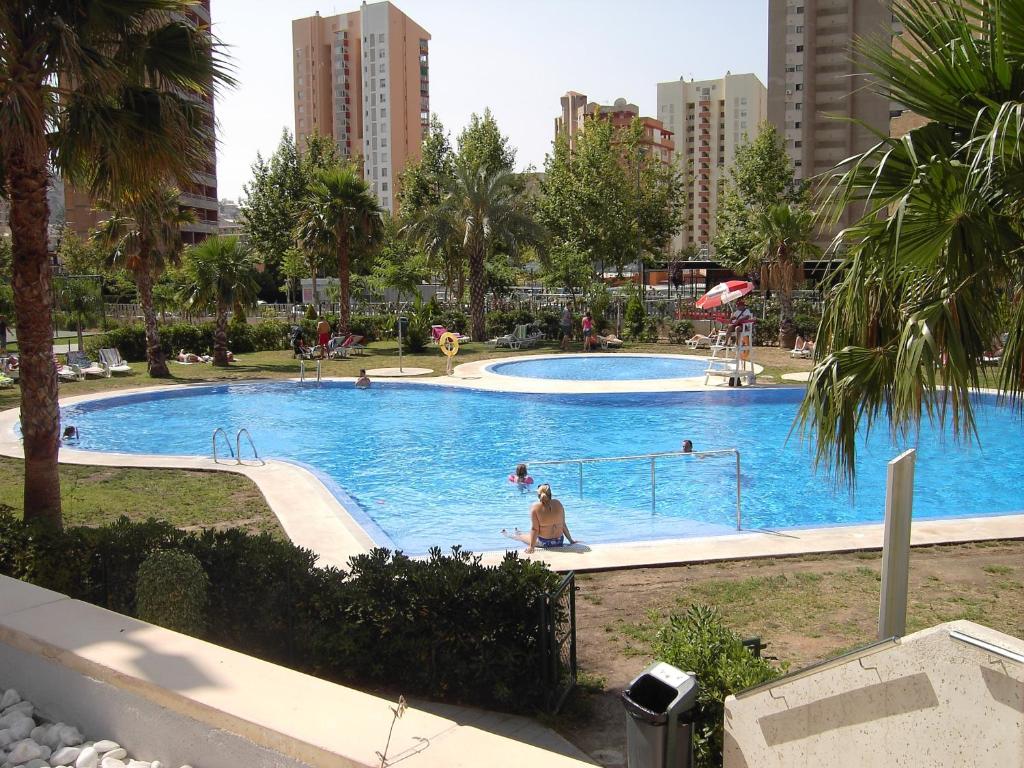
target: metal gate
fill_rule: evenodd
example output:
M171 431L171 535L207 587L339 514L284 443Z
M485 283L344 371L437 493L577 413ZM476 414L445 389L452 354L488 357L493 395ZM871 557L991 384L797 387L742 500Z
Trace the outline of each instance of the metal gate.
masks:
M543 676L547 690L547 709L553 713L558 711L575 685L577 677L576 621L575 610L575 573L570 571L553 592L540 595L538 601L540 616L540 629L539 646Z

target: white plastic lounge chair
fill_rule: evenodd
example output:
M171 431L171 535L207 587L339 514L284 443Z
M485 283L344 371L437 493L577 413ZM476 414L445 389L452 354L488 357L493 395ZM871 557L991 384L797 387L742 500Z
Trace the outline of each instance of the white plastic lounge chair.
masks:
M83 352L69 352L67 355L68 364L73 367L77 367L84 376L105 377L112 375L107 367L99 363L91 361Z
M712 345L713 341L712 337L702 334L696 334L685 342L686 346L695 350L704 348L709 350Z
M13 380L18 380L20 377L20 370L17 364L17 358L12 356L8 356L6 357L0 357L0 374L1 374Z
M106 366L111 373L130 373L132 369L128 364L121 356L117 349L113 348L99 349L100 363Z
M514 333L497 337L488 341L487 344L497 349L497 348L506 347L510 349L520 349L520 344L519 340Z
M70 365L61 365L57 364L57 374L60 381L81 381L85 379L85 376L81 369L76 366Z
M794 358L810 358L813 353L813 346L808 347L808 342L802 340L797 342L789 355Z
M606 350L610 348L618 348L622 346L623 340L620 339L613 334L609 334L608 336L597 335L596 338L602 349Z
M0 373L0 389L5 389L13 387L14 383L14 379L9 377L4 374Z
M513 334L519 343L519 348L527 348L535 346L545 335L541 332L528 333L528 324L517 325Z

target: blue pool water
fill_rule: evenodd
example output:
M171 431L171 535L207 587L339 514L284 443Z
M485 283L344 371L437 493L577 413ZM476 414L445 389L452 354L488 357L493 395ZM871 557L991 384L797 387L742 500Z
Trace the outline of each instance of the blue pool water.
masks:
M496 363L489 367L492 372L499 375L545 379L598 381L607 380L648 380L703 376L707 364L706 360L664 356L654 357L635 356L622 354L605 355L593 354Z
M523 493L506 480L517 461L626 455L678 449L682 438L692 439L697 450L738 447L742 455L743 527L772 529L879 521L883 518L886 463L905 446L893 445L883 429L861 442L856 495L834 490L828 478L812 472L807 446L788 436L802 392L794 389L581 395L510 394L410 384L378 383L364 392L342 382L315 386L276 381L125 396L65 408L64 422L79 427L81 448L116 452L209 455L212 428L249 428L262 456L294 460L316 468L347 491L377 542L420 554L433 545L461 544L475 550L502 548L510 543L499 534L502 527L526 526L533 493ZM735 530L735 459L679 457L657 460L657 506L651 507L649 462L587 465L581 499L576 466L530 468L537 483L549 481L565 505L572 534L589 543L666 538ZM916 442L918 449L915 518L959 517L1020 511L1023 505L1017 479L1024 476L1024 437L1019 419L983 398L978 413L983 447L958 445L925 426Z

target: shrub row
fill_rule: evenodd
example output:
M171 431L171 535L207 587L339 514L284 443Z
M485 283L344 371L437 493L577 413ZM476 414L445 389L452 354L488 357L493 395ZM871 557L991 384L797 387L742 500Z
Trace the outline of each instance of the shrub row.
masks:
M288 347L289 325L275 320L265 320L254 324L231 322L228 326L228 345L234 354L283 349ZM176 355L180 349L200 354L212 352L213 344L214 322L196 324L180 323L161 325L159 329L162 348L167 355ZM114 328L100 335L86 339L86 350L93 354L98 348L116 347L127 361L142 361L146 359L146 342L144 325L132 324Z
M386 686L398 692L515 711L532 711L544 705L545 692L538 674L538 595L556 587L559 577L544 567L509 554L498 567L483 567L479 557L455 548L449 556L436 549L425 560L413 560L397 552L379 549L352 559L348 571L315 567L314 553L266 535L251 536L238 530L183 532L164 522L133 523L125 518L99 528L70 528L57 534L17 520L8 512L0 512L0 572L127 615L138 616L135 588L140 566L154 552L169 550L194 556L209 578L205 628L197 635L212 642L337 682Z

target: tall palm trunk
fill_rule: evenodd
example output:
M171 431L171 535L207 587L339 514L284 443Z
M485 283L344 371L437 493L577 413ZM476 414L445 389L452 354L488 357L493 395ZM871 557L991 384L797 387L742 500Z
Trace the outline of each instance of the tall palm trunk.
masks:
M338 322L339 330L342 334L348 333L350 320L350 243L348 235L348 227L344 226L339 233L338 240L339 296L339 318Z
M12 267L15 311L18 335L21 389L21 423L25 461L23 494L25 520L38 520L57 529L62 527L61 499L58 466L60 424L52 340L52 267L48 252L46 224L48 218L47 191L48 173L45 147L30 147L9 150L6 159L10 198L10 226L12 234L13 258Z
M484 249L478 244L474 244L468 255L469 269L470 299L470 314L473 339L479 341L484 340L486 336L484 300L486 288L486 276L484 264Z
M147 350L148 371L151 377L169 377L170 374L161 345L156 315L153 304L152 290L153 286L152 261L150 250L151 246L147 239L143 238L140 244L139 263L135 273L136 283L141 307L144 318Z
M228 347L227 330L227 306L222 302L218 300L216 310L217 314L214 335L214 353L213 365L223 367L227 367L229 364L227 354Z

